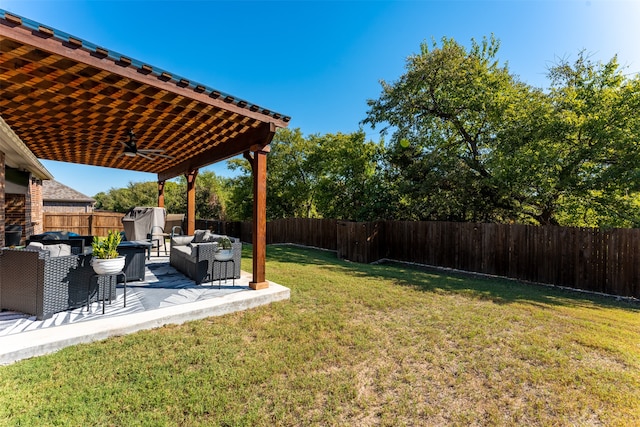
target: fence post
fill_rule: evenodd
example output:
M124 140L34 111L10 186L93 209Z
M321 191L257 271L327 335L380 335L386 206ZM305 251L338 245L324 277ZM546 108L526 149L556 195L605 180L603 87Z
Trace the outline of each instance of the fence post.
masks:
M95 232L93 224L94 224L94 214L93 212L89 215L88 219L89 225L88 223L89 233L87 234L91 235L95 235Z

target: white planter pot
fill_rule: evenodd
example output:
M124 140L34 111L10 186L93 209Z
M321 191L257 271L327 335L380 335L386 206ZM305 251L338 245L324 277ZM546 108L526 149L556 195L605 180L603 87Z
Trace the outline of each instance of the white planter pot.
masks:
M231 249L222 249L220 250L215 252L214 255L215 259L219 261L227 261L233 258L233 250Z
M115 274L120 272L124 270L125 262L125 256L118 256L120 257L110 259L106 259L92 258L91 264L96 274Z

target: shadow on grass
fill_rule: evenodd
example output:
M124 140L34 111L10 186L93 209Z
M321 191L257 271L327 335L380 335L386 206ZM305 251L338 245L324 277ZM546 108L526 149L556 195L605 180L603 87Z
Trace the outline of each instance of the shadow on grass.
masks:
M636 312L640 312L640 304L624 299L618 299L614 296L609 297L572 290L502 278L487 277L471 273L444 270L426 266L410 265L397 262L389 262L382 264L360 264L338 259L335 252L290 245L268 245L267 250L267 260L282 263L291 263L302 266L319 266L330 271L357 277L380 278L402 286L406 286L428 292L453 292L480 299L489 300L499 304L522 302L539 305L587 306L612 307Z

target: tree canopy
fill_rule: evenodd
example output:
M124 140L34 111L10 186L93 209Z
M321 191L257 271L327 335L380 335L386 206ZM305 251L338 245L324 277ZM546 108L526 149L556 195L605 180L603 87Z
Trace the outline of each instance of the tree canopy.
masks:
M380 172L379 161L384 149L383 145L365 141L365 134L361 131L350 134L332 134L304 136L299 128L278 130L271 144L271 151L268 157L267 196L267 219L291 217L314 218L327 218L361 220L374 219L377 209L378 194L374 189L378 182ZM252 186L250 165L243 159L231 159L228 164L241 174L233 180L231 195L232 215L235 219L250 219L252 210Z
M201 171L196 178L196 218L226 220L226 201L228 197L228 179L217 177L213 171ZM156 182L141 182L139 183L129 183L128 187L117 189L112 188L107 192L98 193L95 197L97 209L126 213L131 207L142 206L157 206L158 200L158 188ZM180 177L174 181L167 181L164 186L165 200L165 207L168 213L186 213L187 202L186 197L186 177Z
M382 92L379 99L367 101L370 107L364 122L393 132L386 157L388 179L395 190L394 209L399 219L519 222L543 224L592 225L632 225L638 221L633 207L637 199L638 181L638 130L637 105L640 93L637 79L623 76L615 58L606 64L594 63L582 51L574 63L562 61L550 69L551 88L546 92L526 85L510 74L506 65L500 65L497 59L499 42L492 37L479 43L472 41L469 51L452 39L443 39L440 44L422 44L420 53L408 57L405 74L395 83L382 82Z
M362 123L380 128L389 141L367 142L365 132L304 135L300 129L278 129L268 157L267 194L267 219L290 217L327 218L364 221L377 219L512 222L547 225L614 226L639 226L640 218L640 76L624 73L615 57L605 63L594 61L583 50L573 62L562 58L548 69L549 88L536 88L522 82L498 59L499 41L492 36L477 42L473 39L468 48L449 38L421 44L419 53L407 57L405 73L392 83L382 81L380 98L367 100L369 108ZM245 159L235 158L227 163L237 173L234 178L221 178L205 171L197 176L197 218L244 220L252 218L252 182L250 165ZM124 212L132 206L156 204L156 183L142 183L96 195L99 208ZM165 184L165 201L169 212L186 212L186 180L182 178Z

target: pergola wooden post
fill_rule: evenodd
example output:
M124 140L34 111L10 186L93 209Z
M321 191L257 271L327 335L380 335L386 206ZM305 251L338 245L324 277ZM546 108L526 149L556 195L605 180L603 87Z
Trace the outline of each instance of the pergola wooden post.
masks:
M258 290L268 288L265 271L266 263L266 219L267 155L270 151L270 144L276 132L276 126L271 122L261 138L259 143L251 146L249 150L244 152L243 155L249 162L251 166L253 179L253 215L252 232L253 254L253 279L249 284L250 288Z
M187 206L186 235L193 235L195 231L195 216L196 194L196 178L198 173L198 169L193 169L188 172L185 175L187 182Z
M159 180L158 183L158 207L165 207L165 202L164 191L165 181L163 180Z
M266 259L266 188L267 166L267 154L270 150L269 145L260 145L251 147L251 152L245 152L244 156L251 164L253 180L253 213L252 232L253 254L253 281L249 283L250 288L255 289L261 289L268 288L265 271Z

